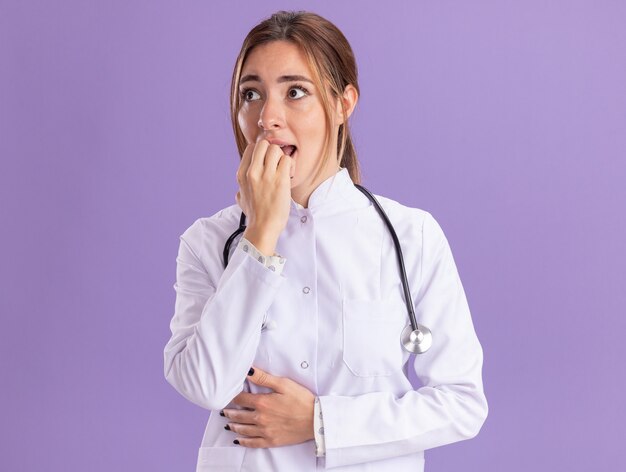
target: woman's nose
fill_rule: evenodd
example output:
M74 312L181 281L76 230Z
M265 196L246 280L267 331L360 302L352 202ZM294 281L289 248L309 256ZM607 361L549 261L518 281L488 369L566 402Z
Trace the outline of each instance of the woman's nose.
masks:
M267 129L281 127L284 125L284 119L282 107L279 99L273 99L272 97L268 97L263 105L258 122L258 126L263 129Z

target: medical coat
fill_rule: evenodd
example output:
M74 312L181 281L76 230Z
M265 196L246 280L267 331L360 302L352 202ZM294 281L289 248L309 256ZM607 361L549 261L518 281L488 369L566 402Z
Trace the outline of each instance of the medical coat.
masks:
M425 354L411 355L401 347L400 334L409 321L392 236L369 200L354 185L345 167L313 190L306 209L293 202L287 224L278 241L276 252L287 259L281 274L274 273L235 243L226 270L223 266L222 254L225 241L238 226L242 209L233 204L210 217L197 219L180 237L175 287L175 311L170 324L172 335L164 350L164 370L167 381L188 400L214 412L235 405L230 402L242 390L254 393L271 391L246 381L248 369L255 365L271 374L291 378L319 396L325 431L325 457L316 457L314 441L273 448L248 448L233 444L236 433L223 429L229 419L211 413L198 454L197 471L311 471L330 468L336 471L423 471L425 450L476 436L489 412L481 378L483 351L476 335L465 294L449 244L441 228L430 213L377 195L399 238L417 320L432 330L433 345ZM411 367L422 385L414 389L406 376Z

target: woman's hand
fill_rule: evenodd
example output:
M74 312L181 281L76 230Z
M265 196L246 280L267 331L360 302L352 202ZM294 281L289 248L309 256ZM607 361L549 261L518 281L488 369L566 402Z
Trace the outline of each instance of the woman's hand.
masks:
M315 395L303 386L286 377L273 376L255 367L253 375L247 378L255 384L271 388L275 392L255 394L242 392L233 399L234 403L249 409L223 409L223 415L231 421L227 425L236 435L240 445L253 448L264 448L295 444L301 443L314 438L313 420Z
M263 253L267 255L273 255L277 240L287 223L290 208L291 190L291 168L295 165L293 159L283 153L281 147L275 144L270 144L268 140L263 139L255 143L249 143L245 150L237 174L237 181L240 187L236 195L236 201L244 212L247 218L247 229L243 235Z

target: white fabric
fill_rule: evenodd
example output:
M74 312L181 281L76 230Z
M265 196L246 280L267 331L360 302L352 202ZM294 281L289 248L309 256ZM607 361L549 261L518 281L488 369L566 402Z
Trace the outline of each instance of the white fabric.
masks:
M282 269L286 260L278 254L269 257L264 255L246 238L242 237L239 244L244 252L250 252L251 256L269 269L274 271L278 274L282 273ZM316 456L321 456L325 455L325 447L323 433L323 420L318 397L316 397L314 404L314 431L316 451Z
M287 259L281 274L269 270L237 245L225 270L221 258L225 240L237 228L241 209L235 204L208 218L199 218L181 235L177 263L175 312L170 324L172 335L164 350L164 376L185 398L205 408L220 411L241 391L262 392L270 391L246 381L248 369L254 365L274 375L289 377L309 389L319 398L324 418L325 457L316 457L314 441L273 448L247 448L231 443L237 434L223 429L227 419L211 414L199 452L197 470L285 470L312 471L330 467L337 471L423 471L424 450L473 437L478 433L488 413L481 377L483 356L451 250L442 229L430 213L377 195L400 239L417 319L433 331L433 345L427 353L411 356L400 347L400 332L409 323L392 238L372 204L353 184L346 169L342 170L320 184L310 196L308 209L292 203L289 219L275 250ZM414 390L407 377L410 366L422 385Z

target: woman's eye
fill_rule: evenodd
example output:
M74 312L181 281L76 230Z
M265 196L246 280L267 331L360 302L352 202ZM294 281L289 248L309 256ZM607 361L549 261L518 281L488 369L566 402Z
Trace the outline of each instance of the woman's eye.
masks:
M308 92L304 87L298 86L297 86L290 88L288 94L290 98L298 99L308 94ZM302 95L298 96L298 92L302 92ZM296 92L295 94L293 93Z
M241 92L242 99L246 101L251 101L256 100L259 98L254 98L254 94L259 95L255 90L251 89L246 89Z

